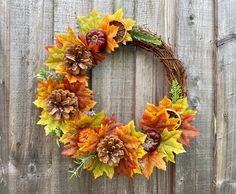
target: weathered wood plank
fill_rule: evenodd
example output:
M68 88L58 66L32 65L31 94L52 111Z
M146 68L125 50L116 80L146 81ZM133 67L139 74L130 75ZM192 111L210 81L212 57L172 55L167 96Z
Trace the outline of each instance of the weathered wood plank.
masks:
M178 54L187 67L189 87L189 98L191 106L199 111L196 120L194 124L200 129L201 133L200 137L193 141L190 149L187 148L187 153L177 157L176 174L176 194L203 193L211 193L211 189L213 177L213 153L214 131L214 114L213 109L214 105L213 70L213 42L214 34L213 30L214 20L214 8L212 0L196 1L188 0L186 1L179 1L177 11L177 26L176 30L177 38L176 46Z
M39 67L43 62L43 45L52 38L52 1L24 0L22 1L9 1L9 10L7 10L10 15L10 64L8 68L10 68L10 75L8 78L10 82L9 101L10 99L9 112L9 128L8 132L9 140L9 153L8 172L9 176L8 191L10 193L50 193L50 187L47 186L50 182L51 147L50 138L46 139L42 128L35 125L38 119L39 110L36 110L32 102L35 97L36 82L33 78Z
M9 13L9 5L8 1L0 1L0 12L1 10L0 19L0 191L3 193L7 193L9 184L8 183L8 154L9 150L8 137L8 131L9 125L8 121L9 117L9 77L10 71L9 60L10 56L9 47L9 18L10 20Z
M68 171L73 165L73 160L69 158L61 156L59 149L55 144L53 151L52 157L53 163L53 168L52 183L51 187L52 193L89 193L88 191L91 187L91 185L88 173L83 173L81 178L77 179L69 179L70 175ZM77 31L77 15L87 15L92 8L92 2L84 0L80 1L70 0L55 0L54 3L54 37L55 39L55 34L60 33L66 33L67 28L70 24L74 31Z
M111 55L106 55L105 61L95 67L92 72L92 86L94 93L95 99L97 102L96 110L99 111L104 110L109 117L113 111L117 115L117 120L125 124L131 120L133 116L134 100L134 70L135 64L133 50L132 48L118 48L116 52ZM90 193L96 193L97 189L102 193L134 193L133 188L133 182L122 176L120 177L116 177L111 181L104 177L94 183L94 187L90 189ZM102 14L112 13L122 6L123 7L128 6L132 6L132 2L128 2L125 6L123 1L115 1L113 2L105 0L106 1L99 1L95 0L93 4ZM133 12L129 12L127 16L132 17ZM99 185L105 185L100 191Z
M216 117L217 147L216 186L218 194L236 194L236 173L235 169L236 165L236 151L235 147L236 137L236 124L235 120L236 116L235 108L236 104L236 86L235 88L236 80L236 34L236 3L234 0L222 1L216 0L215 2L217 11L216 20L216 29L217 43L216 41L217 49L217 102Z
M135 99L136 103L135 110L135 114L136 118L141 118L141 115L146 107L146 103L149 102L156 104L165 96L163 95L168 95L167 85L167 81L165 75L164 69L162 64L158 61L151 55L138 49L136 55L136 93ZM135 18L138 25L145 25L153 31L162 36L164 40L165 40L174 46L175 36L175 1L141 1L137 0L139 1L135 1ZM173 169L173 165L168 165L168 169L166 172L156 171L150 179L151 180L143 185L141 179L136 186L139 188L138 193L172 193L174 185Z

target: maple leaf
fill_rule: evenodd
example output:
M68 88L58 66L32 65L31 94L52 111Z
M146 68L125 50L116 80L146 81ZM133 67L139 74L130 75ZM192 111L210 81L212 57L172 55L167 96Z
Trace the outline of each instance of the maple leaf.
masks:
M84 115L78 122L77 125L78 128L83 128L88 127L94 129L101 127L101 123L102 124L105 117L105 113L104 112L100 112L93 116Z
M122 173L129 178L132 178L133 176L133 171L136 167L137 166L133 163L125 159L121 159L123 160L120 160L119 165L115 167L115 172L118 176L119 175Z
M102 21L99 27L99 29L105 32L107 39L107 44L106 51L109 53L111 53L115 48L119 47L118 43L116 42L114 38L116 35L118 31L118 27L113 25L110 25L110 21L108 16L105 16Z
M161 141L159 146L158 147L158 151L165 154L165 159L167 162L170 161L174 163L175 163L174 156L174 154L172 153L178 154L187 152L184 149L182 144L177 141L180 137L181 135L181 131L177 130L169 131L166 129L165 128L163 132L161 135Z
M174 129L178 124L179 118L169 118L169 114L168 114L166 109L161 109L152 104L147 103L147 108L145 111L139 124L141 128L145 130L145 131L152 130L158 131L161 132L166 128L170 129Z
M200 133L195 127L190 125L189 122L188 122L184 120L181 124L181 125L178 130L179 130L183 133L181 133L181 137L178 139L178 143L179 142L189 147L190 146L190 142L189 138L193 138L199 136L200 134Z
M55 132L57 128L63 129L64 128L64 124L63 122L54 120L51 116L47 114L45 110L43 110L40 116L40 120L36 123L40 125L45 125L45 127L44 127L46 135L51 134Z
M78 16L79 30L79 32L83 34L87 34L90 30L97 29L98 29L99 25L100 24L102 19L99 12L95 9L94 8L92 12L90 12L89 17L82 16Z
M140 167L139 166L138 159L143 157L146 153L146 151L142 148L141 144L145 141L146 135L140 132L136 131L133 120L129 124L116 129L116 134L118 137L123 143L125 147L125 154L124 158L115 169L115 170L117 174L124 173L127 177L132 177L134 173L141 173Z
M62 44L63 48L76 44L84 45L83 43L74 32L70 26L69 26L67 30L67 34L57 34L56 37L58 41Z
M165 171L166 169L166 164L164 160L163 159L166 155L164 153L160 153L160 152L155 151L153 152L148 153L142 158L143 166L142 171L145 176L149 179L149 178L151 175L153 171L154 167L156 167Z
M98 157L96 155L92 160L86 163L85 162L84 168L89 170L93 172L95 178L97 178L101 176L105 173L110 179L113 177L114 173L114 166L110 166L99 161Z
M132 41L132 37L131 36L127 31L130 31L133 27L135 23L135 21L131 19L124 19L123 17L124 13L123 15L123 9L121 8L117 10L113 15L109 15L108 18L109 18L109 22L112 21L118 21L122 23L123 24L126 31L125 35L124 40L122 40L122 42L125 46L127 41Z
M53 47L52 48L48 48L48 52L49 56L48 58L44 63L48 66L50 70L54 70L58 68L58 66L60 66L64 65L64 59L63 61L64 54L64 50L63 48Z

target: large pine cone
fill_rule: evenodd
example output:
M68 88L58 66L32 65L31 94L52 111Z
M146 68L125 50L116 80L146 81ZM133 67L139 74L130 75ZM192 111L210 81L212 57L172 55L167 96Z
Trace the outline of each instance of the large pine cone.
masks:
M74 117L76 113L78 110L78 99L76 95L67 90L64 90L60 89L58 90L54 90L51 94L47 99L46 103L47 107L46 109L47 113L53 117L56 120L68 119Z
M74 75L85 75L89 69L91 69L93 66L93 56L89 48L86 47L82 45L77 44L66 48L64 55L64 59L66 67L69 72Z
M122 141L116 137L112 135L111 136L107 136L99 143L97 148L99 160L104 163L109 165L110 166L114 166L118 165L119 161L124 157L124 145Z

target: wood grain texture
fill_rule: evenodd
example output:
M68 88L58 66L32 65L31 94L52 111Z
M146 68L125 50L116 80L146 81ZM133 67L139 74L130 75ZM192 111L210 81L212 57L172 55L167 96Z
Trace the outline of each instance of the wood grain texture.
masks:
M236 124L235 120L236 94L235 88L236 82L236 2L232 0L201 0L197 1L189 0L180 1L174 0L90 0L0 0L0 168L0 194L7 194L46 194L63 194L68 193L95 194L173 194L232 194L236 193L236 151L234 144L236 140ZM187 154L178 155L176 165L168 165L168 172L156 171L148 182L143 176L135 176L135 180L130 180L123 176L115 178L111 181L104 177L95 180L90 172L84 172L79 179L69 179L68 171L73 165L72 160L62 156L54 138L50 137L45 137L43 128L36 125L40 111L32 103L36 94L36 81L33 77L47 56L42 46L52 44L56 33L65 33L69 24L75 31L77 26L76 19L78 15L87 15L95 6L102 14L111 13L121 7L125 10L125 17L134 18L139 25L145 25L153 31L161 35L164 40L170 44L187 67L189 82L190 106L199 110L195 125L201 130L201 136L192 142L192 147L187 150ZM117 120L126 123L133 119L138 122L147 102L157 103L164 95L168 95L168 88L163 65L151 55L133 47L120 47L113 55L106 55L106 60L99 64L92 70L90 82L97 102L96 111L104 110L109 116L113 111L117 116Z
M214 8L212 0L196 1L188 0L186 1L180 1L177 10L177 22L176 33L177 37L176 46L177 52L180 58L186 64L188 75L188 83L190 106L198 110L198 114L194 123L200 130L201 134L196 140L192 141L192 145L191 148L187 149L187 153L177 157L176 172L176 194L203 193L214 193L211 191L213 178L213 153L214 131L214 82L213 78L214 66L213 56L214 50Z
M8 123L9 115L9 84L10 78L9 80L10 69L9 60L10 58L9 53L10 55L9 48L9 27L10 23L9 18L10 20L8 9L9 11L9 5L7 1L4 2L0 1L0 8L1 12L0 17L0 192L5 193L9 192L8 191L9 184L8 183L8 159L9 145L8 141L9 131L8 133L9 125L9 121Z
M218 194L224 193L231 194L236 194L236 150L235 146L236 138L236 124L235 120L236 116L235 108L236 104L236 86L235 88L236 80L236 43L235 39L236 35L236 11L236 2L232 0L224 1L215 0L215 4L218 9L218 13L216 16L216 36L217 40L216 44L217 48L216 52L217 60L217 98L216 121L216 138L217 145L216 154L217 158L216 169L216 190Z
M10 59L9 62L10 74L8 78L10 82L9 99L9 115L8 144L9 148L8 175L8 193L50 193L50 189L49 185L50 181L51 165L52 161L50 156L52 150L50 138L44 138L44 133L39 126L36 126L39 110L36 110L32 102L35 98L36 81L34 79L34 75L38 70L43 61L43 47L52 37L52 21L50 21L53 7L51 1L39 1L35 0L29 1L28 0L24 1L8 1L8 12L10 16L10 24L9 35L10 39L9 43L10 51L8 54Z

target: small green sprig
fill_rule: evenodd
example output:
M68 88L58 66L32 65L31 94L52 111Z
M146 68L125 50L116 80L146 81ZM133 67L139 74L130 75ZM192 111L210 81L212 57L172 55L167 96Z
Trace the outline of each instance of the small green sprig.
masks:
M171 89L170 93L171 95L171 99L173 103L175 103L180 99L182 98L181 91L181 87L178 82L177 80L172 80Z
M69 170L69 173L71 173L70 179L74 177L76 177L76 178L80 176L83 168L86 163L93 158L96 154L97 153L93 153L88 155L87 156L75 158L77 159L74 162L78 165L77 167L72 169L73 170Z
M63 78L59 75L58 75L53 71L47 70L43 67L41 67L39 71L36 75L35 77L39 80L48 80L50 78L58 80L62 79Z
M56 142L58 146L59 148L60 146L60 141L59 141L62 135L62 132L60 128L56 128L55 133L54 131L56 138Z

